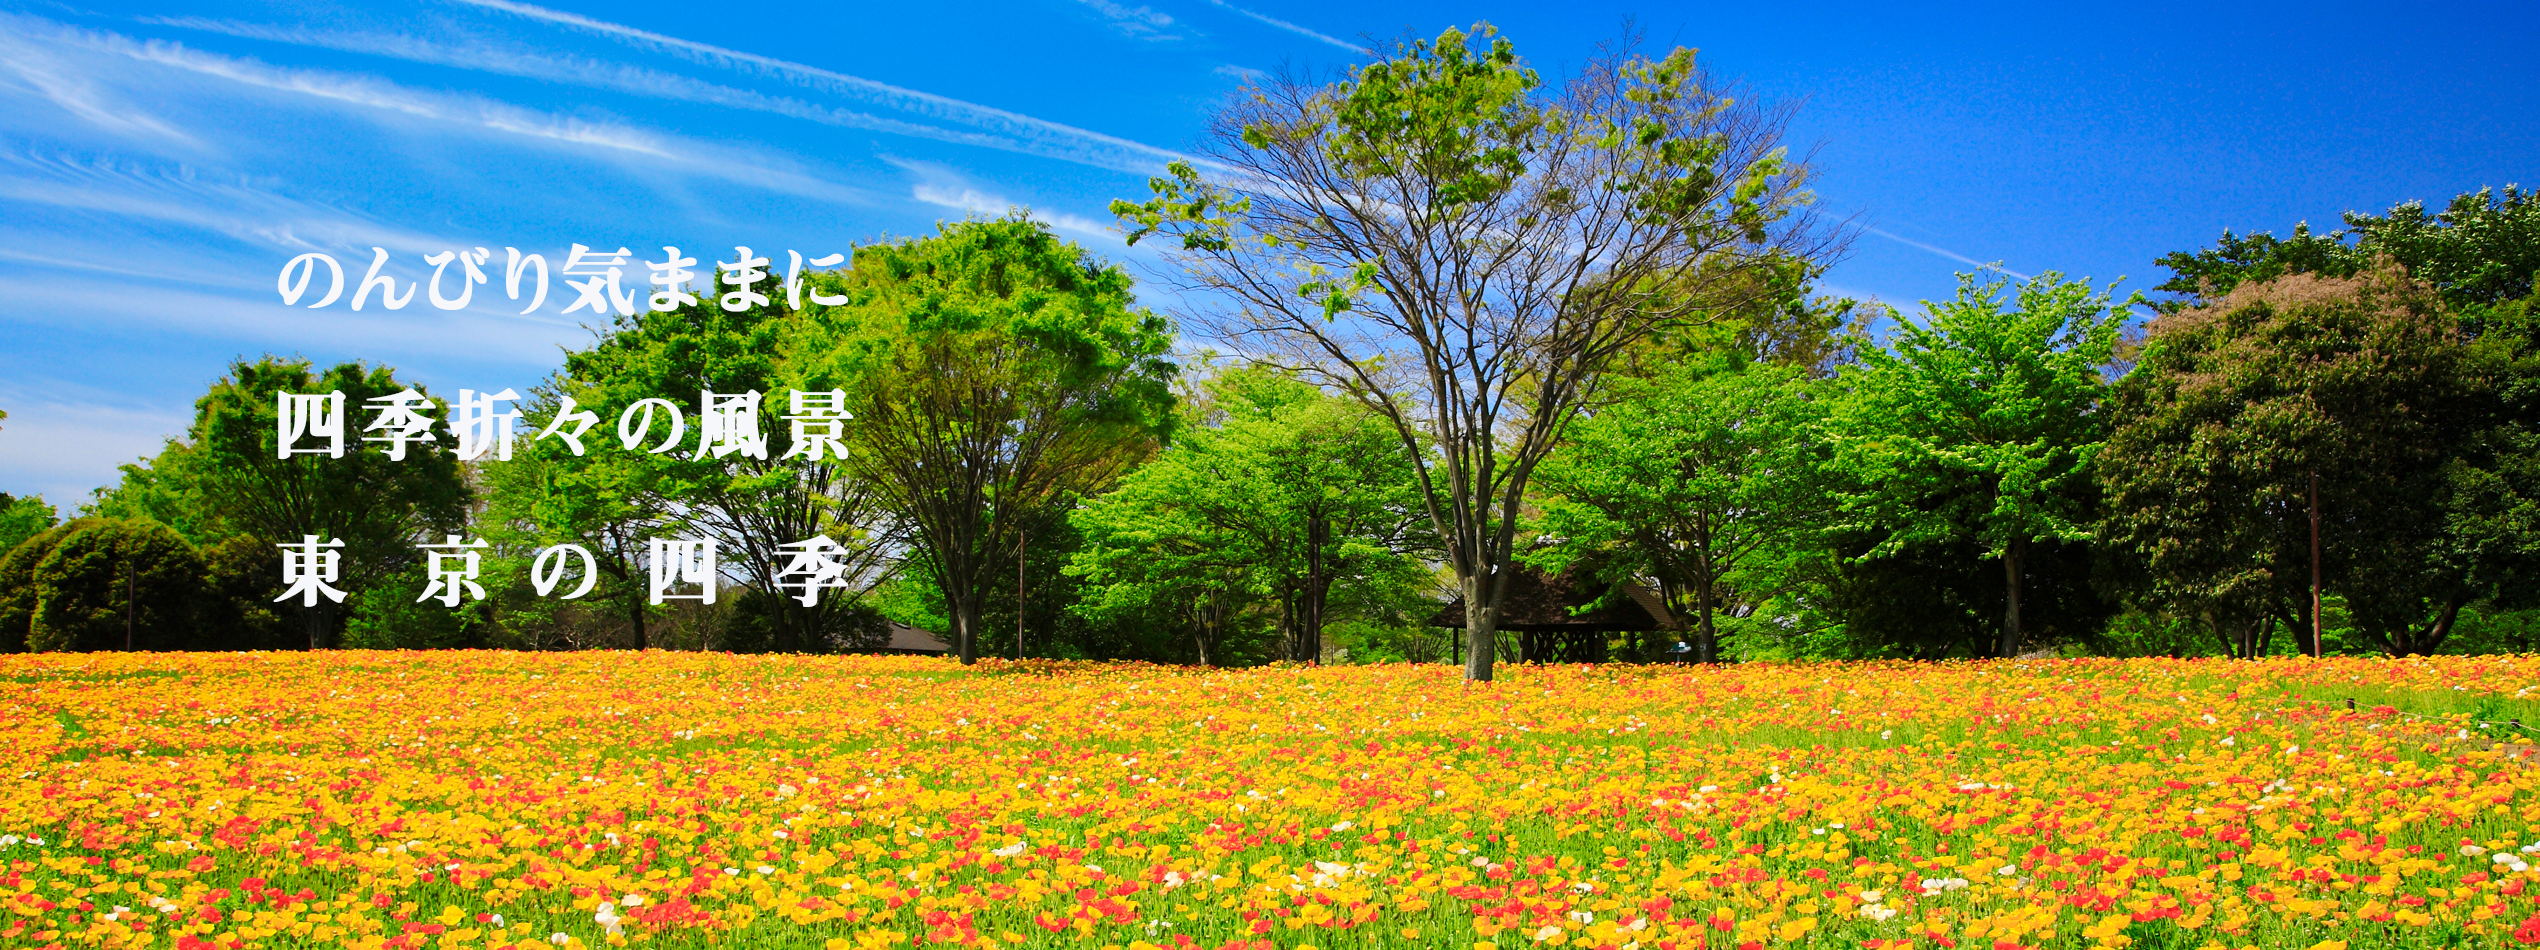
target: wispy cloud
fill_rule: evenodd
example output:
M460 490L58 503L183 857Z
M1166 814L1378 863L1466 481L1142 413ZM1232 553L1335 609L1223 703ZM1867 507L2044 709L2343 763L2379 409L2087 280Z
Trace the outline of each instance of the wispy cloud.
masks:
M1294 33L1363 55L1373 52L1366 47L1287 21L1234 5L1223 0L1208 0L1214 5L1274 27Z
M885 160L917 177L910 196L921 204L986 216L1002 216L1019 210L1057 230L1097 240L1107 245L1126 246L1118 229L1102 221L1077 215L1031 208L981 187L960 171L938 163L886 156Z
M1178 34L1163 32L1175 23L1172 17L1146 6L1128 7L1110 0L1076 0L1110 21L1115 29L1132 38L1154 41L1178 40L1184 38Z
M1212 69L1213 74L1225 76L1247 83L1255 81L1265 75L1264 71L1230 64L1223 64Z
M1023 142L1023 150L1084 165L1149 175L1171 160L1196 161L1189 156L1124 138L794 62L700 43L512 0L456 0L462 3L590 32L621 42L665 53L700 64L776 77L797 85L914 114L982 129Z
M11 74L25 87L95 127L122 134L139 133L197 145L195 138L127 102L109 100L108 94L89 78L76 73L55 57L28 44L9 42L0 35L0 68Z
M1099 240L1109 244L1120 244L1122 239L1115 230L1090 218L1029 208L974 188L920 183L912 188L912 197L925 204L989 216L999 216L1019 211L1031 219L1041 221L1057 230Z
M1982 261L1942 247L1905 237L1874 227L1865 227L1867 233L1922 250L1957 262L1984 269L1992 269L2022 280L2031 280L2033 276L2003 267L2000 261Z
M624 126L562 118L480 97L416 91L373 77L322 70L271 66L251 59L236 58L191 49L181 44L157 40L139 41L119 34L55 24L46 20L0 15L11 28L4 32L26 40L43 40L59 46L112 54L243 84L433 120L471 124L508 133L665 158L675 157L656 138Z
M844 204L866 204L872 197L856 188L842 186L767 155L613 122L593 121L535 110L478 95L413 89L375 76L305 68L272 66L255 60L212 53L161 40L137 40L115 33L77 28L38 19L1 14L0 44L46 41L58 46L114 55L258 88L580 150L594 157L636 158L649 171L674 170L795 196Z
M274 26L190 17L145 18L142 22L258 40L392 58L406 61L569 84L653 98L701 103L785 116L840 127L857 128L1013 151L1028 151L1024 143L1009 138L887 118L853 110L834 108L627 64L575 56L553 56L487 43L447 44L405 35Z
M332 250L358 246L439 247L460 243L448 238L385 224L347 210L289 198L238 180L225 180L201 171L102 159L82 160L10 150L0 152L0 200L97 213L190 228L258 246L291 251Z

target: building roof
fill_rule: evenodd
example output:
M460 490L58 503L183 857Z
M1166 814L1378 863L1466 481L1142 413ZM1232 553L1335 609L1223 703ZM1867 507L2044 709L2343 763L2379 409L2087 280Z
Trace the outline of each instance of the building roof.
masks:
M894 653L933 654L949 654L952 650L952 646L933 632L891 620L888 624L890 636L886 651Z
M1622 599L1590 610L1573 613L1574 609L1599 601L1611 587L1603 582L1575 577L1568 573L1554 577L1529 567L1518 566L1502 602L1500 629L1514 631L1541 630L1604 630L1627 631L1679 629L1682 625L1654 591L1635 583L1621 583ZM1460 597L1429 618L1428 626L1459 628L1465 627L1464 605Z

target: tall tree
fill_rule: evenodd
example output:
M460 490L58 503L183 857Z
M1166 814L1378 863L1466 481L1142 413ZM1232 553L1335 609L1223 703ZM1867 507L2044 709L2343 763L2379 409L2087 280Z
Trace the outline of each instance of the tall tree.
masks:
M602 570L620 578L636 569L634 556L652 534L674 531L716 539L721 564L747 580L757 595L775 596L782 572L793 560L783 546L819 536L840 544L850 587L826 592L808 606L794 599L768 602L775 651L810 652L879 646L862 640L856 601L879 579L887 534L871 482L854 476L848 461L831 452L792 455L791 392L827 392L838 385L805 337L818 331L817 316L792 310L782 294L729 311L711 291L672 309L619 317L594 346L567 355L566 366L542 402L569 396L585 407L622 413L642 399L667 399L688 423L681 444L657 454L658 433L633 450L616 444L616 415L585 438L595 446L581 458L544 448L533 491L532 522L548 535L585 537L606 549ZM761 395L755 418L765 443L759 453L711 448L703 422L707 391L723 396ZM630 600L626 606L640 646L644 645L643 606Z
M1216 116L1203 151L1207 169L1176 162L1145 203L1114 202L1136 238L1166 234L1194 277L1194 299L1225 304L1196 314L1199 325L1240 348L1344 391L1386 420L1412 459L1428 522L1463 592L1469 679L1488 680L1528 482L1575 412L1597 400L1604 373L1617 356L1658 330L1771 293L1760 272L1804 269L1832 246L1805 214L1807 166L1788 160L1778 141L1787 112L1757 105L1699 71L1688 48L1652 60L1624 48L1601 55L1557 88L1549 88L1489 26L1404 42L1331 84L1282 77L1245 90Z
M1800 369L1766 364L1719 366L1682 363L1655 378L1618 385L1615 402L1572 427L1569 441L1547 459L1542 470L1542 534L1560 541L1535 558L1552 570L1581 559L1600 560L1599 569L1614 578L1655 577L1670 604L1694 617L1694 656L1702 663L1717 661L1719 637L1716 615L1733 600L1748 606L1774 595L1762 575L1751 576L1742 595L1731 581L1761 552L1806 542L1830 513L1833 494L1823 480L1824 467L1808 437L1818 410Z
M2049 273L2023 283L2005 300L2006 281L1965 275L1953 300L1926 304L1928 318L1919 324L1892 313L1897 326L1885 344L1861 347L1858 364L1845 369L1829 428L1834 437L1834 460L1848 483L1840 528L1877 533L1880 539L1867 558L1891 557L1917 544L1973 541L2001 565L2005 603L1995 653L2015 656L2023 639L2022 591L2029 545L2041 539L2088 540L2094 519L2074 487L2089 488L2089 466L2104 432L2106 378L2127 311L2087 284Z
M2239 286L2209 304L2165 315L2153 323L2136 368L2121 384L2109 414L2117 423L2100 462L2108 497L2106 534L2138 574L2150 604L2208 624L2236 656L2255 655L2274 628L2290 629L2311 649L2311 581L2315 570L2384 649L2403 654L2431 651L2444 641L2460 608L2479 594L2467 565L2445 562L2453 485L2477 471L2470 443L2491 420L2490 383L2435 291L2392 268L2343 278L2300 274ZM2321 515L2319 558L2312 557L2313 514Z
M856 420L849 430L849 466L902 521L943 599L955 648L965 663L977 660L982 616L993 587L1007 581L1023 528L1052 519L1083 495L1099 491L1152 452L1171 424L1171 327L1165 319L1134 307L1127 275L1027 219L1010 218L947 223L936 236L858 248L846 282L847 303L824 316L822 335L804 345L811 371L846 387Z
M593 566L601 575L587 604L605 608L626 623L626 644L638 649L653 647L645 556L650 537L677 524L674 504L662 483L665 466L652 456L626 451L614 443L610 425L596 426L585 438L585 453L576 456L560 439L535 440L516 446L513 459L478 467L486 489L486 505L477 518L481 534L495 545L490 570L518 587L538 549L557 544L578 544L593 553ZM590 399L607 387L596 380L573 381L560 378L532 394L524 410L529 419L549 420L563 407L556 389L570 384ZM538 616L507 615L506 621L530 629L572 613L543 598L523 605ZM567 632L564 642L579 646L593 643ZM600 642L618 642L612 628ZM542 632L532 642L549 642Z
M1323 632L1336 589L1365 584L1403 585L1417 573L1417 562L1404 554L1420 543L1409 462L1389 426L1352 401L1336 399L1293 377L1255 368L1235 368L1210 376L1187 408L1174 445L1124 479L1120 487L1079 507L1072 518L1087 541L1070 569L1098 585L1086 606L1104 613L1160 605L1184 615L1205 653L1223 642L1229 615L1254 595L1272 598L1287 659L1315 663L1325 654Z
M166 524L198 546L210 546L240 534L267 546L299 542L305 536L344 541L339 588L352 592L419 563L418 541L461 526L472 496L446 439L409 444L401 460L360 441L371 399L422 387L397 379L391 369L347 362L316 373L309 362L268 356L255 361L239 361L196 403L196 416L183 441L172 440L159 456L125 468L123 483L101 492L90 513L143 517ZM341 459L308 453L278 459L277 393L318 394L344 393L346 449ZM341 607L322 598L313 607L297 606L311 650L324 647Z

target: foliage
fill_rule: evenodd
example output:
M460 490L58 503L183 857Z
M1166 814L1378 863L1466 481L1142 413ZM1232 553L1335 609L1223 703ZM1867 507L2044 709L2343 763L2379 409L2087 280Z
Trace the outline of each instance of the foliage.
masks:
M82 519L72 522L34 567L29 581L34 603L27 643L32 651L161 650L195 647L194 608L202 600L203 564L190 545L166 527L152 522Z
M69 524L55 526L37 533L0 556L0 652L19 652L27 650L34 617L39 604L38 590L35 584L35 569L60 541L73 530Z
M1307 383L1274 371L1240 368L1218 372L1201 382L1201 397L1188 403L1175 443L1112 490L1075 510L1070 519L1087 541L1068 570L1092 582L1077 608L1088 616L1157 618L1190 636L1199 663L1223 665L1235 657L1270 656L1311 663L1325 656L1323 631L1332 603L1386 597L1357 587L1406 588L1418 574L1418 564L1402 555L1417 544L1412 469L1390 427L1354 402L1333 398ZM1267 602L1272 643L1245 642L1245 616Z
M2350 278L2371 268L2377 258L2386 255L2407 269L2409 276L2433 286L2453 307L2470 308L2507 302L2531 296L2540 266L2540 194L2509 186L2500 194L2489 188L2455 196L2442 211L2429 213L2421 202L2407 201L2378 216L2349 211L2343 217L2346 227L2328 235L2313 234L2306 225L2297 225L2290 239L2278 239L2263 231L2240 237L2227 230L2214 247L2168 254L2157 261L2174 275L2156 289L2179 295L2170 309L2212 304L2244 283L2261 283L2297 273Z
M1136 239L1166 236L1193 277L1193 326L1356 399L1389 423L1414 466L1425 516L1467 604L1468 642L1492 644L1531 476L1576 413L1597 403L1606 370L1657 331L1735 310L1812 271L1831 244L1805 213L1807 166L1789 160L1777 142L1785 112L1751 104L1700 71L1689 48L1653 60L1624 49L1600 57L1552 88L1486 25L1399 44L1330 85L1283 79L1248 88L1215 118L1204 152L1211 172L1180 162L1150 183L1149 201L1113 203ZM1495 650L1468 650L1467 677L1488 680Z
M0 555L4 555L29 538L56 525L59 520L56 510L40 496L13 497L0 492Z
M2031 544L2044 540L2082 543L2091 539L2093 508L2088 472L2107 420L2101 405L2126 309L2089 285L2049 273L2023 283L2005 300L2006 281L1964 275L1952 301L1927 305L1928 319L1921 324L1899 318L1889 340L1859 348L1859 363L1845 368L1826 428L1842 508L1835 529L1871 540L1860 561L1894 557L1919 546L1974 546L1965 552L2001 562L2006 595L1993 655L2012 656L2031 633L2021 619Z
M755 615L764 622L767 648L785 653L879 648L857 600L884 574L890 534L869 482L851 473L848 462L825 450L818 459L795 452L789 391L826 392L838 384L805 341L820 332L817 316L792 310L783 296L728 311L711 292L673 308L619 317L591 348L568 353L564 369L537 401L552 408L568 397L580 405L623 412L645 399L666 399L688 423L683 443L659 454L649 451L664 438L648 426L640 448L619 442L620 419L593 428L585 456L549 443L497 475L510 495L499 514L513 527L516 563L535 544L574 542L590 547L610 583L604 594L628 620L636 647L649 645L645 547L650 537L712 538L721 563L759 592L778 591L779 573L794 560L783 546L818 536L839 544L848 587L826 590L809 606L796 599L770 601ZM761 391L757 417L766 442L759 453L709 447L703 425L705 392L733 395Z
M950 623L950 639L965 662L979 656L984 610L1028 528L1054 520L1081 496L1101 490L1151 453L1170 425L1171 326L1150 312L1134 309L1127 275L1024 218L947 223L936 236L858 248L845 283L847 303L828 314L802 346L807 371L844 387L855 417L848 465L884 508L907 525L915 563L932 573Z
M2109 412L2116 424L2102 458L2108 541L2125 555L2143 603L2204 624L2235 656L2262 653L2267 632L2278 626L2308 637L2311 498L2315 479L2322 524L2319 572L2381 647L2406 654L2439 647L2458 609L2478 594L2457 564L2447 564L2446 519L2454 483L2471 477L2463 450L2487 419L2474 352L2454 334L2454 319L2434 294L2393 271L2371 271L2349 279L2298 275L2241 287L2206 307L2174 312L2155 321L2134 372L2121 383Z
M1772 550L1808 542L1831 514L1825 463L1809 440L1823 405L1809 394L1802 369L1764 364L1720 366L1681 362L1654 379L1618 383L1613 403L1571 427L1568 442L1548 458L1540 474L1543 535L1559 540L1528 559L1555 572L1577 562L1590 562L1610 580L1655 577L1668 603L1693 622L1693 660L1707 663L1719 659L1717 613L1745 616L1776 593L1771 576L1747 568Z
M101 491L90 513L148 519L168 526L194 544L209 546L242 535L267 546L300 541L305 535L344 541L339 589L356 592L412 569L421 562L415 539L460 529L472 495L446 440L409 444L404 460L393 460L358 441L369 399L420 387L396 378L391 369L347 362L316 373L307 361L271 357L239 362L196 403L196 415L184 441L172 440L158 457L125 467L121 485ZM344 393L347 446L342 459L312 453L277 459L277 393ZM298 607L310 648L322 647L342 608L321 597L315 607Z

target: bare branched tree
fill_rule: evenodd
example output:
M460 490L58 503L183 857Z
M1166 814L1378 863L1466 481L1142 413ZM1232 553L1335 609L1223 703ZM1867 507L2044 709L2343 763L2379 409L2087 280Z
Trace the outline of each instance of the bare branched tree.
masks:
M1486 25L1411 42L1329 84L1285 76L1247 89L1214 120L1199 164L1175 163L1145 203L1114 202L1135 240L1158 234L1180 239L1173 252L1190 276L1186 298L1206 302L1184 321L1230 346L1348 393L1388 420L1414 455L1427 510L1467 607L1467 679L1490 679L1499 615L1527 481L1576 413L1596 402L1603 373L1622 352L1661 329L1743 306L1791 273L1810 274L1839 248L1841 234L1809 213L1809 169L1780 146L1789 109L1753 104L1713 81L1682 47L1655 61L1621 42L1552 90Z

